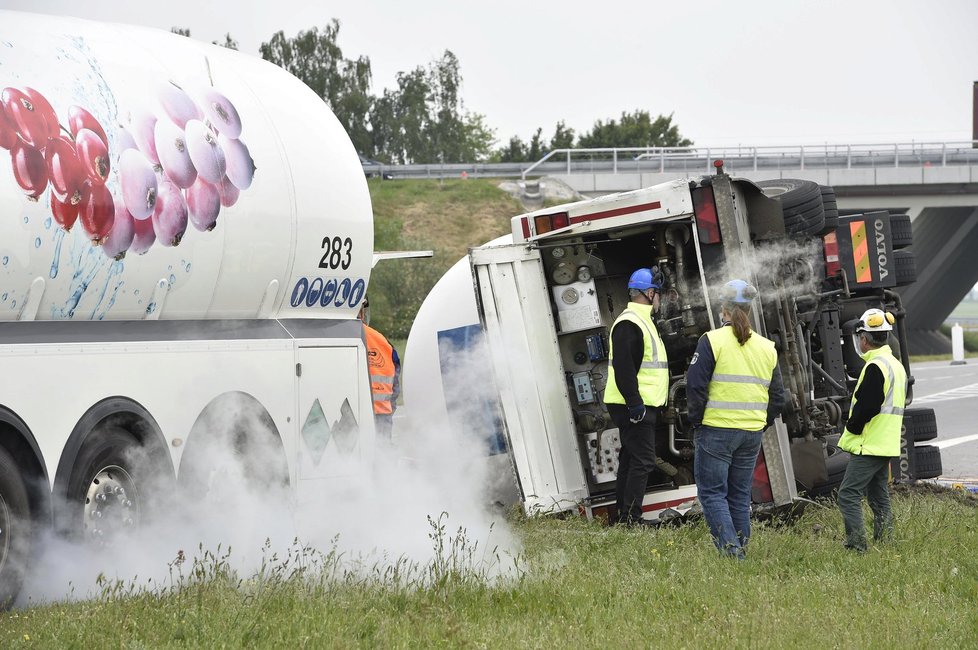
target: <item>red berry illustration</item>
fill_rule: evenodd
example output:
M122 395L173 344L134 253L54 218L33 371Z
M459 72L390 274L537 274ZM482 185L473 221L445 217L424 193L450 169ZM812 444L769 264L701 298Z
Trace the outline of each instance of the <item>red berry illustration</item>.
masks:
M61 200L76 204L80 202L82 197L82 185L85 180L85 174L73 144L65 135L60 137L49 139L44 154L48 175L52 188Z
M0 96L7 118L13 123L20 138L29 145L43 150L50 135L51 129L48 124L48 115L53 115L53 111L48 112L51 106L37 105L25 91L8 87L3 90Z
M48 101L41 93L34 89L29 87L24 87L24 91L34 106L35 111L41 114L44 118L48 129L47 134L49 138L59 137L60 131L60 127L56 112Z
M77 219L79 214L79 204L73 204L70 202L64 202L58 199L53 191L50 195L51 199L51 209L54 220L66 231L70 231Z
M23 142L18 142L10 153L15 179L31 200L37 200L46 187L48 180L47 168L43 154L35 148Z
M103 185L94 185L80 206L79 213L79 220L82 226L94 244L99 245L106 237L112 228L115 214L114 200L109 190Z
M6 116L5 112L0 105L0 148L10 150L14 148L17 143L16 129Z
M75 146L78 158L88 178L95 184L104 184L110 170L108 151L103 141L97 133L86 128L82 128L76 134Z
M73 105L69 108L68 115L68 122L69 130L77 140L79 132L85 128L97 134L106 148L108 147L108 139L104 130L98 120L86 110L78 106Z

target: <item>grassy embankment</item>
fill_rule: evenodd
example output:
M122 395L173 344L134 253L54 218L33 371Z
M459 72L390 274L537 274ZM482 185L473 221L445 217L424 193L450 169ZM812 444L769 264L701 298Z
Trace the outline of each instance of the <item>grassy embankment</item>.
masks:
M467 254L468 249L510 232L510 218L524 212L519 202L497 188L498 181L482 179L457 179L441 181L398 180L388 181L372 179L369 184L375 219L375 250L434 250L433 259L381 261L374 270L370 281L371 324L395 341L406 339L415 315L428 291L450 266Z
M503 565L520 567L510 579L486 580L486 568L465 569L467 559L483 554L433 533L433 546L444 545L444 553L429 566L376 572L369 580L342 574L335 556L284 558L267 566L263 576L236 576L219 556L188 563L161 594L140 593L132 584L105 585L101 597L83 603L53 604L0 615L0 647L86 648L91 647L157 648L492 647L558 648L657 647L678 648L973 647L978 635L978 553L978 498L960 493L918 491L896 494L897 539L860 556L841 549L842 521L835 508L810 508L794 525L780 528L756 526L748 561L739 563L717 557L702 523L654 531L611 529L581 520L534 519L513 524L524 545L520 557L498 558ZM328 568L336 577L326 579L316 566Z

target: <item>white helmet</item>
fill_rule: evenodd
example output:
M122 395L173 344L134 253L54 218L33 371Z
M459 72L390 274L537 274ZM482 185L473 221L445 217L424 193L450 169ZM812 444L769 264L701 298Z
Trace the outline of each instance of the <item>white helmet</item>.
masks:
M864 332L888 332L893 330L893 326L895 319L893 315L880 309L873 308L866 311L860 317L855 329L855 333Z

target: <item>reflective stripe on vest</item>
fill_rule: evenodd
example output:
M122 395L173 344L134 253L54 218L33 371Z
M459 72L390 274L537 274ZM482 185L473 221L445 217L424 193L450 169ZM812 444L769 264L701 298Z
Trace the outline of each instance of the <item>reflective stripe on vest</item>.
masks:
M777 355L773 342L754 332L742 347L738 341L732 327L726 326L707 333L716 363L708 388L708 396L702 424L716 427L755 431L764 430L767 421L768 391L777 361Z
M871 365L879 366L884 378L884 399L879 413L868 421L860 435L855 435L846 429L839 441L839 447L854 454L887 457L895 457L900 455L901 433L906 400L906 371L900 362L893 356L892 351L887 344L875 350L871 350L864 355L865 363L857 382L850 411L850 417L857 401L855 395L863 381L866 369Z
M639 392L645 405L650 406L662 406L667 402L669 379L667 354L651 318L652 306L635 303L629 303L625 310L621 313L612 326L612 330L621 322L626 320L639 326L643 333L644 348L642 361L637 376ZM626 400L618 388L615 378L613 364L614 353L613 344L609 344L608 380L605 387L604 403L626 404ZM643 315L644 310L648 310L648 315Z
M393 392L396 369L393 360L393 348L384 336L369 326L364 325L368 367L373 403L374 414L393 414Z

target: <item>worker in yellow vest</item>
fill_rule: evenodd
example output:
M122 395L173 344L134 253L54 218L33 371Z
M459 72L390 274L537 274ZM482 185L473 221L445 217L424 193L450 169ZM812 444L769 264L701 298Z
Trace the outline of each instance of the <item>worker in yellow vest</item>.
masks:
M868 550L862 510L862 498L866 497L874 516L874 541L884 541L892 534L893 523L888 484L890 460L900 455L901 433L906 397L907 374L905 369L886 343L895 321L894 316L879 309L869 309L862 314L855 329L859 351L865 363L857 381L845 430L839 441L839 447L851 454L838 494L838 502L845 524L847 548L860 552Z
M698 498L715 544L720 552L744 560L750 533L751 489L754 469L761 445L763 432L781 412L785 399L774 343L750 329L749 318L752 303L757 294L756 289L744 280L731 280L720 291L722 326L701 336L687 373L687 393L688 417L694 429L694 472Z
M649 475L655 465L654 432L659 411L667 403L669 379L667 354L653 320L653 314L659 308L662 279L658 269L640 268L631 275L627 287L630 301L611 327L608 376L603 398L610 416L618 428L621 444L619 454L616 485L617 515L616 523L629 526L648 523L642 516L642 506Z
M391 444L393 415L396 408L396 402L400 392L400 361L397 351L383 334L369 326L369 302L365 296L358 316L364 325L364 334L368 371L370 380L377 435L381 444Z

